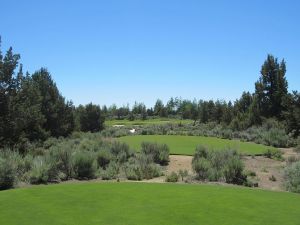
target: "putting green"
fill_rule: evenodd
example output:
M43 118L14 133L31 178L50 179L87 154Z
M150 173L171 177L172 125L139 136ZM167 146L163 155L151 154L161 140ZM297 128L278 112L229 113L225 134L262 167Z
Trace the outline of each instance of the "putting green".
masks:
M216 149L233 148L243 153L251 155L254 154L261 154L268 149L273 147L271 147L253 143L246 142L242 142L238 140L230 140L217 138L213 137L193 136L187 136L165 135L137 135L135 136L127 136L119 138L119 140L128 144L132 148L138 151L143 141L148 142L154 142L167 144L169 146L171 154L192 155L194 154L197 145L202 145L210 147Z
M169 225L257 225L295 225L300 224L299 216L300 208L300 195L290 193L274 192L244 188L207 185L152 184L138 183L82 183L80 184L65 184L45 186L35 186L30 188L10 190L0 192L0 224L7 225L96 225L100 224L107 225L156 225L160 224Z

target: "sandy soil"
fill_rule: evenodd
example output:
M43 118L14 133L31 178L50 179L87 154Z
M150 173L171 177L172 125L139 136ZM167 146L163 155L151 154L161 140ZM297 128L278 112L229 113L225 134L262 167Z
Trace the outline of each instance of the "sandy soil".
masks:
M186 170L190 173L192 173L192 156L185 156L175 155L171 155L170 158L170 162L167 168L167 173L176 172L177 172L181 169L182 170Z

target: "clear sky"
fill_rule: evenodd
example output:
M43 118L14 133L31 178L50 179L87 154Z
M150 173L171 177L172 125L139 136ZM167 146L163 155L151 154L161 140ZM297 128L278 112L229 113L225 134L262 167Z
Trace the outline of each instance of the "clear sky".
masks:
M144 102L150 107L158 97L165 101L173 95L184 98L236 100L244 90L254 91L254 83L259 77L261 66L268 53L287 61L287 78L289 82L290 90L300 90L300 0L253 0L249 1L213 0L206 1L196 0L144 0L75 1L57 0L45 1L41 0L31 1L0 0L0 34L2 38L2 50L12 46L16 52L21 54L24 69L31 73L43 66L48 68L62 93L67 99L71 99L77 105L91 102L102 105L115 103L119 105L128 103L132 105L135 101Z

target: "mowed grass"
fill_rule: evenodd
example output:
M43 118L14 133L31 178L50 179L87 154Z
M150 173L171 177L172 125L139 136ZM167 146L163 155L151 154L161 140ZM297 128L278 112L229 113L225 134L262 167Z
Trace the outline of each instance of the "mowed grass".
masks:
M138 120L131 121L127 120L106 120L105 123L106 126L123 125L127 126L142 125L155 125L171 123L174 124L189 124L194 122L191 120L184 120L167 118L165 119L159 118L157 119Z
M189 155L194 155L196 146L201 145L207 146L214 149L218 149L233 148L237 150L242 153L252 155L256 154L256 155L264 153L268 149L273 148L271 147L253 143L246 142L242 142L238 140L230 140L217 138L213 137L193 136L187 136L165 135L137 135L135 136L126 136L119 138L119 140L128 144L129 146L137 151L140 149L142 142L150 142L163 143L168 145L170 149L170 154Z
M245 188L203 185L157 184L135 183L78 183L76 184L65 184L45 186L39 186L23 189L18 189L0 192L0 224L7 225L96 225L100 224L107 225L156 225L160 224L167 225L261 225L295 225L300 224L299 216L300 208L300 195L289 193L264 191Z

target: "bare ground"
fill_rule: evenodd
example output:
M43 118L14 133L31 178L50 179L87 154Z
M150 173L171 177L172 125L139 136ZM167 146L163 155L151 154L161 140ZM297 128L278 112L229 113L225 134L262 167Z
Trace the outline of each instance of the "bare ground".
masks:
M283 155L284 161L280 161L266 158L262 156L250 157L244 157L243 160L245 164L245 169L249 171L252 171L256 173L256 177L251 178L255 181L257 181L260 188L279 191L283 191L284 189L284 169L287 165L287 160L290 156L294 156L299 157L299 154L295 153L292 148L287 148L283 149L284 148L280 149L283 153ZM277 180L273 181L270 179L273 175L276 179Z
M284 180L283 175L283 171L286 165L286 159L291 156L300 156L296 153L290 148L287 149L280 149L284 152L283 157L285 161L280 161L272 159L267 158L263 156L254 156L256 157L247 156L243 157L243 161L245 165L245 171L251 172L255 172L256 176L249 178L253 181L258 183L259 188L277 191L284 191L284 187L283 182ZM192 162L192 156L171 155L169 164L166 168L165 172L166 176L172 172L177 172L181 169L182 170L186 170L192 175L193 173L191 164ZM151 182L160 183L165 182L165 176L145 181L142 182ZM276 179L275 181L270 179L273 175ZM221 182L217 184L222 184Z

